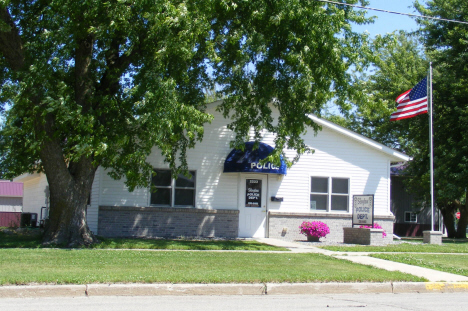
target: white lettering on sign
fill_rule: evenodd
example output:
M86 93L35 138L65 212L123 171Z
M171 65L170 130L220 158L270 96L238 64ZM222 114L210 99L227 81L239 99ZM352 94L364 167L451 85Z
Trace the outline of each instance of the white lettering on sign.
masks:
M261 205L262 180L258 179L246 179L246 195L245 206L248 207L260 207Z
M257 162L252 162L251 165L251 169L255 168L260 169L268 169L279 170L279 167L277 167L269 162L263 165Z

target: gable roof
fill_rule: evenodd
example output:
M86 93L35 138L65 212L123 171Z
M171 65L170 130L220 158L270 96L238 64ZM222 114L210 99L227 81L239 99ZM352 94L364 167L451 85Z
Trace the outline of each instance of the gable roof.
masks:
M41 177L43 174L44 173L39 173L33 172L35 173L23 173L23 174L18 176L14 178L13 179L14 182L20 182L24 183L37 178Z
M411 160L411 157L403 153L393 149L355 132L338 125L332 122L318 117L312 114L309 114L308 117L313 121L321 126L325 127L342 135L349 138L368 146L381 152L391 157L392 161L399 162L397 161L402 161L406 162Z

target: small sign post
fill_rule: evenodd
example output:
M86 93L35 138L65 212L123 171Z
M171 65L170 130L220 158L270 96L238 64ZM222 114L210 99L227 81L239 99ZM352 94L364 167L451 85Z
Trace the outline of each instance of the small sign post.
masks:
M374 219L374 195L353 195L353 211L352 226L357 225L364 225L373 227Z

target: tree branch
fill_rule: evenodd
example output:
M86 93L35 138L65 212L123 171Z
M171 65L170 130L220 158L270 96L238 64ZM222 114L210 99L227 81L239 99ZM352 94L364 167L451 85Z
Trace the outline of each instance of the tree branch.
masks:
M89 35L84 38L78 41L78 47L75 53L75 99L77 104L83 107L84 112L85 111L90 108L87 104L87 98L91 92L91 85L89 77L89 67L91 63L93 50L94 38L92 35Z
M111 44L111 48L107 51L106 56L107 69L104 73L97 88L98 92L104 94L113 95L118 91L120 78L123 73L129 66L136 55L139 54L139 48L133 49L129 55L125 55L119 56L120 42L124 41L122 37L118 39L114 39Z
M0 9L0 22L5 23L10 26L10 31L5 32L0 30L0 52L5 58L12 71L17 71L22 70L25 64L25 58L23 50L23 46L21 38L18 29L12 19L11 16L6 7Z

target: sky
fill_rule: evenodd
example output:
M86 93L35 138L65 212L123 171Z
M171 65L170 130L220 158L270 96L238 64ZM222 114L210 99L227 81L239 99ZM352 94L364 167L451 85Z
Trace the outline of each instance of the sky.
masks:
M356 25L352 28L358 32L362 32L366 31L370 34L371 38L375 37L377 35L384 35L397 30L414 31L418 29L418 25L415 21L415 18L398 14L386 13L372 10L368 10L367 17L376 16L376 18L373 24L361 25ZM404 13L419 15L413 7L414 0L369 0L367 7L390 11ZM326 112L328 113L340 115L339 109L337 107L332 101L326 105ZM420 0L421 3L424 3L424 0Z
M399 30L413 31L419 29L414 18L407 16L400 15L368 10L367 16L377 16L377 18L373 24L355 26L354 29L359 32L368 31L373 38L378 34L384 35L384 34ZM385 10L419 15L412 6L414 0L370 0L368 7Z

